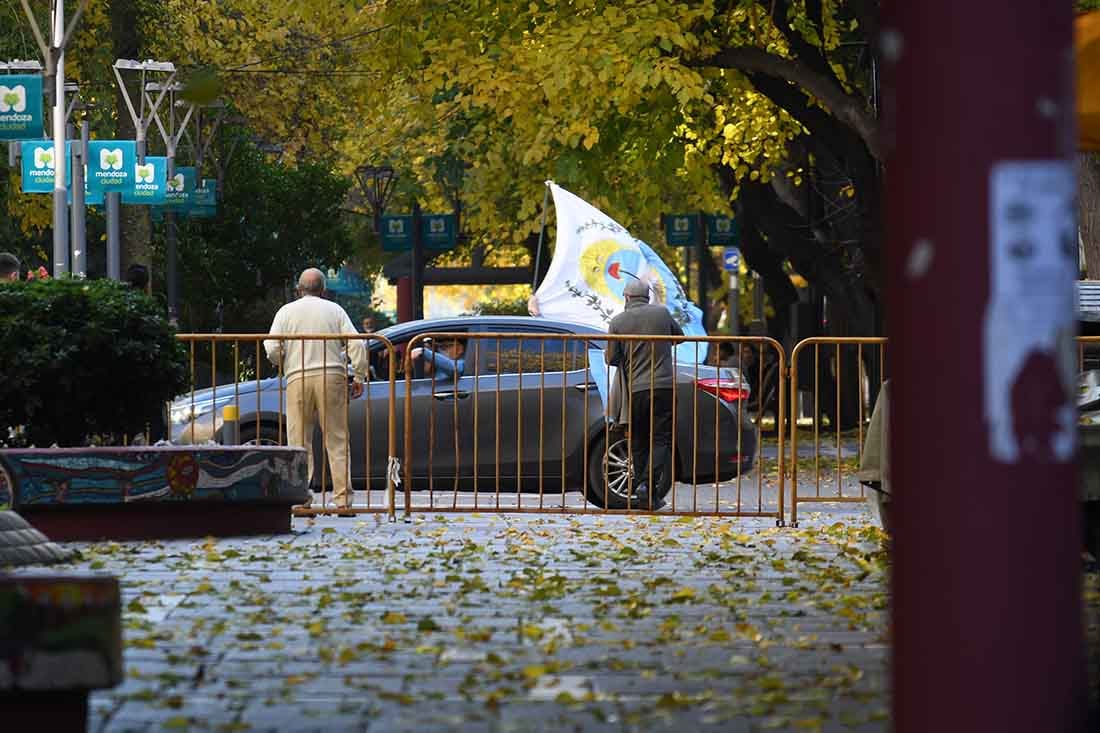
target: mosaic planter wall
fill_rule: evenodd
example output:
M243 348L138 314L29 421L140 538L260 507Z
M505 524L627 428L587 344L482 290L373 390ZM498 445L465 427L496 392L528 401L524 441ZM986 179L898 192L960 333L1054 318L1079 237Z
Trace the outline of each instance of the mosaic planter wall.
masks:
M182 447L84 448L8 450L0 451L0 506L9 505L20 511L36 507L68 505L195 502L300 503L307 497L307 458L303 449L279 447L210 447Z

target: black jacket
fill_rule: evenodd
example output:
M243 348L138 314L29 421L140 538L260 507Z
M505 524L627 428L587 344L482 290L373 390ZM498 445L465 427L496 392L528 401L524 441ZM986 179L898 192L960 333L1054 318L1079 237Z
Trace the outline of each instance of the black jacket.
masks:
M607 364L622 368L624 377L628 380L631 394L652 389L671 388L675 385L672 354L673 341L647 342L609 341L606 354ZM624 312L614 317L609 326L609 334L683 336L683 331L665 306L637 301L628 301Z

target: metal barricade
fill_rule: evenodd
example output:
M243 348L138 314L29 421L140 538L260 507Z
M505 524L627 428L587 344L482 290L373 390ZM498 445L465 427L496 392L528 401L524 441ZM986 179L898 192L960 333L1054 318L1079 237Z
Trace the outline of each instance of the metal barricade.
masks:
M886 377L886 337L852 337L842 338L816 337L804 340L796 345L790 357L790 455L786 457L791 477L791 525L797 526L799 505L807 503L866 501L866 489L856 478L863 455L865 431L878 390ZM800 432L807 433L811 430L812 438L809 451L800 448ZM811 470L813 490L811 494L806 477Z
M777 378L773 404L775 438L764 438L763 409L750 410L749 370L757 370L759 385L770 368L785 375L786 357L777 341L759 337L643 337L599 334L440 332L415 335L401 354L404 382L396 397L404 439L404 492L406 517L415 512L619 513L651 512L668 503L666 513L681 515L758 516L784 521L785 380ZM658 342L674 342L670 357L675 389L657 384ZM698 362L703 349L719 353L724 345L728 350L725 366ZM619 351L620 372L606 362L606 350ZM671 464L671 486L662 468Z
M326 513L355 514L387 513L393 519L397 457L396 415L394 410L397 361L393 344L379 334L337 335L306 334L274 337L264 334L179 334L178 339L188 345L191 389L169 406L168 439L175 443L194 444L224 441L222 412L225 405L237 407L241 444L288 445L295 419L303 419L305 412L294 414L294 401L303 409L307 398L300 375L306 368L306 344L340 342L346 354L349 342L360 341L367 350L371 373L362 383L363 393L354 400L346 359L329 369L327 349L321 349L320 388L307 393L318 402L305 424L317 422L311 438L304 434L297 444L311 443L313 483L321 488L320 499L309 508L295 507L296 516ZM347 456L349 505L337 506L328 496L335 487L330 468L333 447ZM272 366L265 352L264 341L298 344L298 370L285 359L278 367ZM326 437L326 424L336 433L346 427L347 437L337 445ZM345 410L342 420L327 413L335 402Z

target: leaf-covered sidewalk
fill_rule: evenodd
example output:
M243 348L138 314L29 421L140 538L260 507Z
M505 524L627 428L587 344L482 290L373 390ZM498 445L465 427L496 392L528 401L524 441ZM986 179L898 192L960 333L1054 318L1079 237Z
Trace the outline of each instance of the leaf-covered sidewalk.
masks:
M845 522L779 529L753 520L462 515L420 517L412 524L342 519L296 520L294 536L199 542L111 544L86 547L79 567L120 575L127 601L124 623L127 681L119 688L92 696L92 730L352 730L393 731L878 730L887 729L886 560L879 530L850 513Z

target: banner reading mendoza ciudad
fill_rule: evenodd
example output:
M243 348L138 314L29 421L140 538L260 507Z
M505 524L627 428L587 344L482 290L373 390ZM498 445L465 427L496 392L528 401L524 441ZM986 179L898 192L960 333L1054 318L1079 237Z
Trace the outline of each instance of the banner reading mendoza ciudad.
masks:
M651 285L651 302L664 304L687 335L706 336L701 310L689 300L677 279L652 248L632 236L627 230L605 214L575 195L551 182L547 182L553 195L557 225L557 236L554 254L546 276L533 296L539 316L584 324L606 331L612 318L623 311L625 303L623 292L626 284L636 277ZM676 359L682 363L702 362L706 352L705 344L684 343L677 347Z

